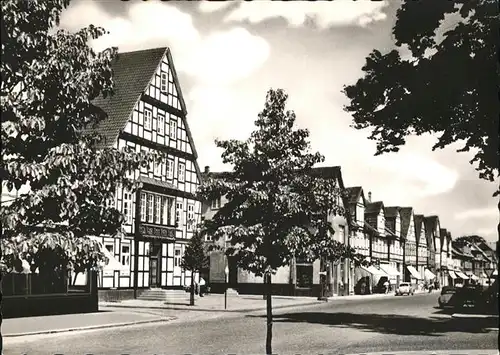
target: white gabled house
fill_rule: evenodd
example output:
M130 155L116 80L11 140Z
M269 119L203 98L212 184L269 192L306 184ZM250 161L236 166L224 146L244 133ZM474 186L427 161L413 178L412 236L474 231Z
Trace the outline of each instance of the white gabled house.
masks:
M113 256L116 267L104 269L100 276L100 298L106 298L107 289L119 294L119 298L136 297L144 290L151 288L175 289L190 284L190 273L181 270L181 260L186 244L193 234L195 226L200 222L201 204L195 194L201 179L196 150L186 117L187 111L169 48L156 48L119 54L112 64L115 84L115 94L109 98L98 98L94 103L108 113L108 118L99 124L96 130L105 137L105 144L119 149L128 146L138 151L159 151L168 155L165 161L133 172L133 178L143 183L142 189L134 193L117 188L116 208L124 213L126 236L122 238L98 237L104 246L106 254Z

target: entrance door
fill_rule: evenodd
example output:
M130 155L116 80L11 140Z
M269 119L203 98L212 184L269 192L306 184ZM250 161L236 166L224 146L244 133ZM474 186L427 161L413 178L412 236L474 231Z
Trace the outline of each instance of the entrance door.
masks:
M150 257L150 264L149 268L150 274L150 283L149 281L150 288L155 288L159 286L158 277L158 259L154 257Z

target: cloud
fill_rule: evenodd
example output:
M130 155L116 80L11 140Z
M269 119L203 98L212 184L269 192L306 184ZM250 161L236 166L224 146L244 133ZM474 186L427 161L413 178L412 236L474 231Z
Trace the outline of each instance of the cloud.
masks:
M165 46L169 46L173 53L177 69L191 75L194 79L196 84L228 85L248 76L263 64L269 56L270 50L268 43L262 38L251 34L248 30L241 28L231 28L225 31L213 32L203 36L194 25L192 16L171 5L158 2L154 3L136 3L130 6L125 17L116 17L109 15L94 2L81 2L64 12L61 21L61 27L74 30L92 24L104 27L110 33L94 41L93 45L98 51L111 46L117 46L121 52Z
M369 164L373 165L383 166L384 169L388 170L395 179L403 179L408 182L420 183L421 187L420 196L426 196L440 194L453 189L458 178L458 173L437 162L433 159L427 158L425 155L411 152L400 152L397 154L386 154L375 158L369 161Z
M454 218L460 220L465 219L488 219L492 217L498 217L499 213L498 209L497 208L492 206L493 207L487 208L481 208L465 210L461 212L455 214Z
M181 70L185 70L203 83L220 84L229 84L244 78L248 76L263 64L267 59L270 52L270 48L268 44L263 38L253 35L245 29L241 28L234 28L227 31L214 33L208 36L195 47L185 61L180 61L177 67Z
M297 27L304 25L309 21L313 21L319 28L325 28L339 26L355 25L363 27L371 23L387 19L383 9L388 6L388 1L365 1L337 0L333 2L327 1L291 1L287 2L273 1L262 1L240 2L238 7L233 10L225 17L225 21L248 21L252 23L257 23L276 18L282 18L286 20L290 26Z

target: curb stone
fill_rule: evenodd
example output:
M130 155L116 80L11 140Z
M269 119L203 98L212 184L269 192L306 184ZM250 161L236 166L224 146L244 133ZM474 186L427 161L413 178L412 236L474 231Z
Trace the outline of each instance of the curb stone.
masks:
M121 327L141 324L156 323L166 322L171 321L178 318L172 316L159 319L146 320L131 322L114 323L88 326L68 328L48 330L28 332L7 334L1 334L5 338L10 338L35 335L50 334L69 332L76 331L81 331L99 329L103 329Z

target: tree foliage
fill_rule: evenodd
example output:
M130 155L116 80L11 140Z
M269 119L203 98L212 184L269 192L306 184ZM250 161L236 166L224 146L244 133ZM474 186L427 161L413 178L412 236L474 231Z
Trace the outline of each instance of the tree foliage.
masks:
M208 266L207 259L206 251L202 236L199 232L195 232L189 241L184 253L183 257L181 261L181 266L184 270L188 270L192 272L198 272L204 268Z
M239 267L260 276L265 276L267 286L267 314L268 330L266 344L266 353L271 354L272 321L271 298L271 276L278 268L288 265L294 257L304 257L312 260L321 257L334 261L350 254L353 250L331 238L334 232L330 216L344 214L343 208L337 203L342 193L334 180L313 176L312 169L314 165L323 161L324 157L318 153L310 153L309 132L305 129L295 129L295 112L286 110L287 94L282 90L270 90L267 94L265 106L255 122L256 128L246 141L231 140L223 141L217 140L216 145L224 150L222 154L223 162L234 167L230 173L213 176L203 183L200 192L202 198L209 201L225 196L228 202L219 209L212 219L204 220L202 227L203 233L211 236L216 240L228 240L227 255L233 257Z
M211 177L200 187L200 195L207 200L212 200L226 195L228 202L220 208L213 218L205 220L203 224L203 233L211 235L216 241L227 236L230 246L225 253L234 256L239 266L260 276L268 272L274 273L277 269L288 264L295 255L312 259L323 257L334 260L343 256L346 251L345 246L331 238L334 231L327 214L341 215L345 212L338 202L342 192L334 180L313 176L311 172L314 165L325 160L321 153L309 153L308 131L304 129L294 129L295 115L292 111L285 111L287 96L283 90L270 90L267 95L265 106L255 123L257 127L247 141L228 140L224 141L216 140L216 145L224 150L222 156L224 163L233 165L233 171L220 177Z
M344 88L345 95L350 99L350 103L345 109L353 114L355 129L373 128L370 139L377 141L377 154L398 151L408 135L430 133L439 135L433 150L458 142L465 144L458 152L473 151L475 155L470 164L476 163L480 177L492 181L499 175L499 157L498 64L497 47L499 43L498 30L499 21L498 2L493 0L468 0L442 1L424 0L416 1L406 0L397 13L397 19L393 32L397 49L384 54L376 49L369 55L363 68L364 76L353 85ZM398 49L407 47L413 55L408 59L402 58ZM446 28L454 20L458 21L457 25ZM444 32L439 28L444 23Z
M97 243L87 236L94 235L114 235L120 232L124 216L114 206L114 196L118 185L131 190L139 186L129 178L131 172L159 157L139 154L127 149L120 150L110 147L98 148L101 137L86 129L97 124L108 116L91 101L100 95L107 96L113 94L113 85L111 63L117 52L116 47L96 54L88 45L88 41L106 33L103 29L91 25L75 33L55 29L61 13L69 4L69 0L2 1L1 121L2 157L0 176L8 192L25 186L30 191L21 194L9 204L2 204L0 211L2 226L2 261L11 270L19 259L29 260L33 268L46 265L49 258L52 263L79 270L94 266L105 258ZM56 257L57 261L50 259L47 253Z
M469 235L467 236L463 236L459 237L454 240L454 244L459 247L461 247L472 244L479 244L486 243L485 239L483 237L476 235Z
M201 270L209 265L209 261L205 252L205 247L201 233L196 231L190 240L185 250L183 257L181 261L181 267L185 270L191 271L190 303L190 305L195 305L195 291L194 287L195 285L194 278L196 272L200 272Z

